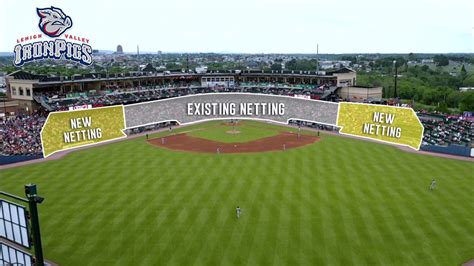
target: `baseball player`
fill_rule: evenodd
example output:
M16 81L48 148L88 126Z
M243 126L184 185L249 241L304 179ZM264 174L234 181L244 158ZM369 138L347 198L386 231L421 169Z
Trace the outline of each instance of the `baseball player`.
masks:
M239 206L237 206L236 211L237 219L239 219L241 214L241 210Z
M431 192L434 188L435 190L436 184L436 180L434 179L432 179L430 186L430 190Z
M162 145L164 145L165 144L165 140L162 136L161 141Z

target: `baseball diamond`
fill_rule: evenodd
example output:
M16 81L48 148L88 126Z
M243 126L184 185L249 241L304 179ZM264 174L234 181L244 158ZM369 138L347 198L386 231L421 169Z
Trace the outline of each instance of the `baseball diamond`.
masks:
M173 150L177 150L199 152L213 153L218 150L221 153L241 153L254 152L277 151L287 150L285 148L294 148L304 146L315 142L319 140L318 137L310 135L299 135L294 132L279 132L278 135L269 137L262 138L258 140L241 143L229 143L203 139L201 138L190 136L188 134L184 133L173 135L163 138L158 138L150 140L148 142L159 147L167 148ZM227 130L226 134L240 134L240 130Z

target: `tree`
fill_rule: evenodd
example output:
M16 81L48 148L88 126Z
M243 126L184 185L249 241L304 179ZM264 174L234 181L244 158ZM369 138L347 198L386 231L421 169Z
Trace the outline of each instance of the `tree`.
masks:
M460 71L460 76L461 80L464 80L467 76L467 72L463 63L461 70Z
M473 87L474 85L474 74L472 74L466 77L465 78L462 83L463 86L468 87Z
M437 111L444 113L449 113L449 110L447 104L444 102L443 102L438 105L440 106L437 106L436 111Z
M148 63L143 70L145 72L154 72L158 71L151 65L153 64Z
M449 59L444 55L435 55L433 59L434 63L438 66L445 66L449 65Z
M459 107L461 112L467 111L474 112L474 92L470 91L468 92L464 92L461 99Z
M451 107L455 108L459 107L459 104L462 98L462 93L458 91L454 91L454 90L450 92L449 92L446 98L446 102L449 107Z
M427 65L422 66L410 66L407 71L399 80L397 88L400 99L412 99L416 102L422 103L428 105L432 105L433 110L440 104L445 103L447 108L451 108L460 109L461 101L463 98L463 108L467 110L470 106L467 94L459 91L458 88L461 86L474 87L474 74L467 75L466 79L462 81L459 76L455 77L451 76L448 72L444 71L430 69ZM393 96L393 78L391 75L372 72L368 73L358 73L358 85L365 86L383 86L383 96L388 98ZM424 105L423 108L429 108Z
M435 103L436 99L436 94L434 90L425 90L423 94L423 102L426 104L430 105L434 103Z
M8 74L13 73L11 72L17 71L17 68L13 66L3 66L5 67L1 68L1 71L6 72Z
M289 61L288 61L286 65L286 69L290 70L294 70L301 71L299 70L306 71L315 71L317 67L318 61L314 59L309 60L303 59L299 60L293 59Z
M282 70L282 68L281 63L273 63L270 67L271 70Z
M353 64L356 64L357 62L357 58L358 57L354 56L345 55L341 57L341 60L346 61L350 61L352 65Z
M428 72L430 70L428 65L423 65L421 68L422 71L424 72Z

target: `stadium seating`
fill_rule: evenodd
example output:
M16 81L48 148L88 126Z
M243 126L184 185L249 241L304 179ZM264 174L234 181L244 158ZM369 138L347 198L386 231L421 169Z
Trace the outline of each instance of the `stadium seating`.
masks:
M36 155L42 153L40 134L41 129L46 119L46 113L35 113L30 115L23 115L9 118L5 120L0 120L0 155Z

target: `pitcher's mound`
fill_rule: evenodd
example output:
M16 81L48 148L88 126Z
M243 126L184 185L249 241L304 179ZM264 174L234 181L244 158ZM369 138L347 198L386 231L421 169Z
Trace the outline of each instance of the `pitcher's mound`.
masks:
M221 125L226 126L238 126L242 125L242 122L236 121L234 122L225 122L221 123Z
M238 134L241 132L238 130L229 130L225 132L228 134Z

